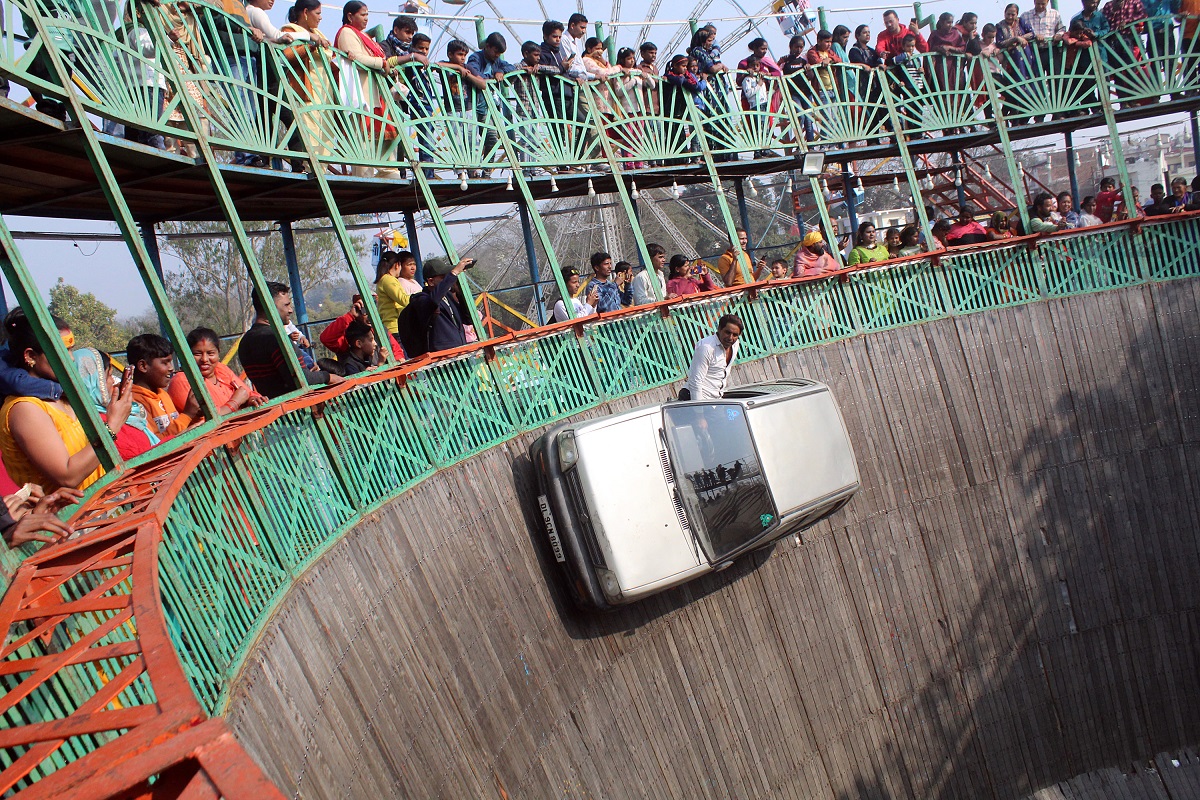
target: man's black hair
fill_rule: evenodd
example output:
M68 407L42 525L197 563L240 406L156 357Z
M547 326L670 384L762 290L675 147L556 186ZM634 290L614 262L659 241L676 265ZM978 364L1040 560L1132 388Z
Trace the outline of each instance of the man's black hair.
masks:
M267 288L273 301L275 297L286 294L290 294L290 287L286 284L274 281L267 281ZM252 301L254 309L257 315L262 316L266 314L266 307L262 302L257 289L253 293Z
M639 47L639 53L644 54L648 51L652 50L657 51L658 49L657 45L651 41L647 41L642 43Z
M147 333L133 337L126 346L126 360L128 364L136 366L140 361L147 361L172 356L174 352L170 342L159 334Z
M360 341L370 335L372 331L371 327L366 323L360 320L356 319L348 324L344 332L344 336L347 344L353 347Z
M401 16L396 18L393 24L393 30L410 30L415 33L418 29L417 21L411 16Z
M413 37L410 44L415 47L417 45L426 42L432 43L431 37L426 34L418 32Z
M744 324L738 316L733 314L725 314L719 320L717 330L721 330L728 324L733 324L737 326L740 332L744 332L745 328Z
M448 43L447 48L447 56L457 52L470 52L470 46L464 41L456 39Z
M543 38L548 39L551 34L556 31L564 31L565 27L562 22L555 20L548 20L543 23L542 28Z
M584 14L576 12L572 14L568 19L567 26L573 25L579 22L587 23L589 20Z
M540 45L532 40L526 40L521 47L521 52L522 56L526 56L529 53L535 50L540 51Z
M610 254L605 252L595 252L590 258L590 264L593 270L606 260L611 258Z
M503 35L498 32L493 32L487 36L483 43L484 48L490 47L502 54L507 50L507 43Z
M650 243L646 245L648 254L651 258L658 255L663 254L666 252L664 248L656 243Z

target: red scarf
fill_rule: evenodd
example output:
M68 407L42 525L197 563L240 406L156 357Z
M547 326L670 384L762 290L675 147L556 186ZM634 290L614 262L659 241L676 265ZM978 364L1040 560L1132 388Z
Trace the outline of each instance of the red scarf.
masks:
M350 25L343 25L338 31L335 37L335 41L339 38L343 30L348 30L354 33L361 41L371 55L380 58L386 58L385 54L382 48L375 40L368 36L362 31Z

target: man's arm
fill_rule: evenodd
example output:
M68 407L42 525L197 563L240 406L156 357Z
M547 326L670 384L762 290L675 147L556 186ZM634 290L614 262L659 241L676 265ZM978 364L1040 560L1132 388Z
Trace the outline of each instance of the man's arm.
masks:
M686 386L693 400L700 398L699 386L702 377L707 370L707 365L710 355L710 349L703 338L697 343L689 369L686 381Z
M319 339L323 345L336 354L345 353L349 348L344 337L344 333L349 324L354 320L355 314L353 310L333 320L321 333Z
M36 377L24 370L12 367L4 360L0 360L0 397L11 396L27 396L50 402L56 401L61 398L63 391L61 386L58 382Z

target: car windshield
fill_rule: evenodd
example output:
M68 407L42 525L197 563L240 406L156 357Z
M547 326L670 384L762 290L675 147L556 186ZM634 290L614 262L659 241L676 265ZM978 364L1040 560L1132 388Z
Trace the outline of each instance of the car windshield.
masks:
M678 478L677 485L692 524L711 563L717 562L758 537L776 521L773 501L762 473L742 405L721 403L708 404L668 405L663 410L673 469Z

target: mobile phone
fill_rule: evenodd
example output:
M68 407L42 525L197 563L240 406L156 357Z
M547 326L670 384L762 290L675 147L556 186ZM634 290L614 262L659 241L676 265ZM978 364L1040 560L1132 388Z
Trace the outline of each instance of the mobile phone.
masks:
M128 387L132 381L135 371L133 366L129 365L124 368L121 385L121 391L124 392Z
M467 259L464 265L464 270L468 270L473 268L476 264L476 259L470 258L472 259Z

